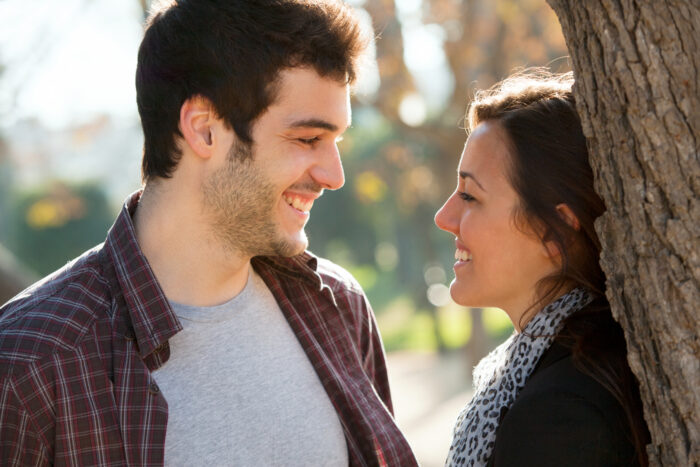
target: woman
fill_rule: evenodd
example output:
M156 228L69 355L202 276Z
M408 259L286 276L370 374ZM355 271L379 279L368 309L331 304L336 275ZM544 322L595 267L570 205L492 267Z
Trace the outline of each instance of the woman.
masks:
M571 90L572 74L554 75L538 69L516 74L488 91L478 93L468 112L469 136L459 164L457 189L435 216L436 225L456 236L455 277L450 289L453 300L464 306L503 308L515 326L515 334L480 362L474 372L475 395L459 416L447 461L447 465L558 466L645 465L649 435L643 418L637 383L626 362L626 348L622 330L612 317L605 295L605 279L599 264L600 245L593 224L606 208L594 189L585 140Z

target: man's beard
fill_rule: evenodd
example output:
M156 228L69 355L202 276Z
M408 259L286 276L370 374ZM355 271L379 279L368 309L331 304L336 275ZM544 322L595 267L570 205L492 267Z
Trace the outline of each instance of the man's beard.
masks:
M226 165L208 177L203 187L204 206L212 231L223 247L233 253L252 257L260 255L293 256L302 252L307 245L292 242L284 238L276 223L277 203L274 194L276 190L255 165L251 147L234 143L228 155Z

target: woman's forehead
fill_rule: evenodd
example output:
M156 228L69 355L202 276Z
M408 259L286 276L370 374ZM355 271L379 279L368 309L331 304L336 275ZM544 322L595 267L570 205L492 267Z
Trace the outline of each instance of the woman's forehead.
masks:
M505 131L497 122L487 121L478 125L470 134L460 161L459 171L469 173L485 184L489 180L505 179L506 169L509 163L509 147Z

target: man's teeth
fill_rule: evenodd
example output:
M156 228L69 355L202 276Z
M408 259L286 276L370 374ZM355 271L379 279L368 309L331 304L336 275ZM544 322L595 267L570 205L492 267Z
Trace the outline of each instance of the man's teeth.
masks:
M304 201L299 198L295 197L290 197L285 195L283 198L287 203L298 210L303 212L307 212L311 209L313 204L313 200L308 201Z
M472 255L468 251L460 249L455 250L455 258L456 260L465 261L471 261L472 259Z

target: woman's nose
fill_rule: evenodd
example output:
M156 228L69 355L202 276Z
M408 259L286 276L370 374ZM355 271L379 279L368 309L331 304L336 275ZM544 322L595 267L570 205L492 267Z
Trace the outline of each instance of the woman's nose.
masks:
M437 212L435 216L435 224L441 229L457 235L459 222L458 219L454 204L454 196L453 194Z

